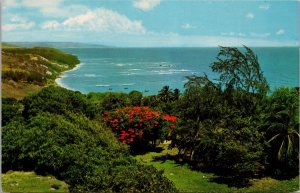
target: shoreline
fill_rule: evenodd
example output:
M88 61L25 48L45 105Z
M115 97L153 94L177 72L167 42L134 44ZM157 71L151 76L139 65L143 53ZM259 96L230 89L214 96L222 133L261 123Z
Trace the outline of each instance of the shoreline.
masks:
M80 69L83 63L80 62L80 63L75 66L74 68L61 72L58 77L54 80L55 84L63 88L65 88L69 90L73 90L73 91L75 90L71 88L62 83L62 78L66 77L64 73L67 72L74 71Z

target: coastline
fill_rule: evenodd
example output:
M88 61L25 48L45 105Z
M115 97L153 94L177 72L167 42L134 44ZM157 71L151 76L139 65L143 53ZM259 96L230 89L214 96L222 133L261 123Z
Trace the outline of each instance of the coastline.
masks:
M80 63L75 66L74 68L61 72L59 76L54 80L55 84L63 88L65 88L69 90L73 90L73 91L75 90L62 83L62 78L66 77L64 73L67 72L75 71L76 70L80 69L83 64L83 63L80 62Z

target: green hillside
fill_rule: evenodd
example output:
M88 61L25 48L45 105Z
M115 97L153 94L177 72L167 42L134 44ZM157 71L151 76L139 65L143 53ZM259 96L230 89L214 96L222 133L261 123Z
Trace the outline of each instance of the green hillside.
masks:
M71 69L76 66L80 62L77 57L72 55L53 48L22 48L12 47L8 44L4 44L2 51L2 96L7 97L22 98L28 94L38 91L45 86L50 84L54 84L54 81L63 71Z
M5 174L2 174L2 187L4 191L11 192L58 192L62 193L65 192L69 192L68 190L68 186L65 182L57 180L55 177L51 176L42 176L38 175L33 172L10 171Z

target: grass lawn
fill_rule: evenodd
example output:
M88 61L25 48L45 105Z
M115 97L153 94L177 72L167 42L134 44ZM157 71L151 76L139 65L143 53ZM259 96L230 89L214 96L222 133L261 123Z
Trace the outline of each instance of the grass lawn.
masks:
M168 159L164 160L154 160L162 156L168 155L172 156L177 154L177 149L167 150L166 146L161 146L165 149L161 153L154 152L150 152L146 154L142 155L137 155L135 158L145 164L152 165L160 170L164 170L164 175L172 181L173 181L176 187L182 192L222 192L220 193L229 192L241 192L274 193L279 193L296 192L299 188L299 176L291 180L280 181L272 178L253 179L251 187L237 189L239 188L229 187L225 184L221 184L211 181L215 176L211 173L203 173L198 171L194 171L189 168L188 165L184 165L178 164L173 160Z
M51 176L41 176L37 175L33 172L20 172L15 171L11 172L7 172L6 174L2 174L2 188L4 192L51 192L56 193L61 192L65 193L68 192L68 186L67 184L63 182L58 180Z
M36 93L40 91L43 87L38 85L26 83L17 83L13 81L2 81L2 97L5 98L9 98L9 97L18 99L22 99L30 94Z

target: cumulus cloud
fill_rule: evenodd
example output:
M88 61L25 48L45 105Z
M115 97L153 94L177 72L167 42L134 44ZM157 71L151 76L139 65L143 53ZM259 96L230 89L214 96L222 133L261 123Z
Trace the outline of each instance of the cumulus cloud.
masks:
M180 27L184 29L189 29L196 28L196 26L194 26L188 23L184 24Z
M160 0L136 0L133 2L133 6L144 11L148 11L154 8L155 7L160 4Z
M131 20L127 17L116 12L108 9L102 8L97 8L99 9L91 10L87 11L86 13L71 17L61 22L54 20L43 23L41 27L44 29L68 30L71 31L84 31L105 32L121 34L123 33L139 35L140 34L145 34L146 30L143 26L141 21Z
M255 17L253 13L247 13L246 16L246 18L251 19L253 19Z
M54 20L50 21L45 22L41 25L42 29L56 29L60 27L61 25L58 21Z
M45 16L50 17L68 17L68 16L80 13L80 11L84 11L87 9L86 6L75 4L73 4L69 6L64 6L64 1L66 0L4 0L3 5L4 9L9 8L16 8L16 7L20 8L20 7L36 9L40 12Z
M22 30L28 30L34 27L35 26L35 22L31 21L29 21L25 18L21 17L17 15L13 15L9 20L9 22L4 24L3 23L2 30L5 31Z
M226 33L228 32L222 32L221 35L224 36L234 36L245 37L246 35L246 34L239 32L241 33L230 32Z
M271 7L270 6L269 4L261 4L260 6L259 4L259 9L266 10L267 10Z
M285 32L285 30L283 29L279 29L276 33L276 35L283 35Z

